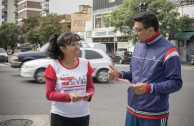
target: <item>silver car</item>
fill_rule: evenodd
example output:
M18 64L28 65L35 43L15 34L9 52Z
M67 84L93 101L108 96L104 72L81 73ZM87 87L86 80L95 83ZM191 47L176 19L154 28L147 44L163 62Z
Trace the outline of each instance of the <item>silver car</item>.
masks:
M80 57L85 58L90 62L91 66L94 70L92 77L96 79L98 82L103 83L107 83L108 81L108 76L109 64L112 65L113 65L112 60L105 52L100 49L88 48L80 48L79 58ZM45 79L43 76L44 73L46 68L51 61L53 59L47 58L43 59L39 59L28 61L23 64L21 68L20 75L24 77L31 77L35 78L35 80L39 83L45 83Z
M6 50L2 48L0 48L0 61L8 62L8 55Z

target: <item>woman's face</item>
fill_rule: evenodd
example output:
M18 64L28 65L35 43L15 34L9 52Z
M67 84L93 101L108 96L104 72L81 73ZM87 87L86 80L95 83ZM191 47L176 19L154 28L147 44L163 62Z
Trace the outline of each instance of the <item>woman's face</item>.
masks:
M70 45L65 45L65 47L61 46L60 47L60 48L64 55L64 58L68 57L77 58L79 54L80 48L78 44L78 41L73 41L73 43L72 41Z

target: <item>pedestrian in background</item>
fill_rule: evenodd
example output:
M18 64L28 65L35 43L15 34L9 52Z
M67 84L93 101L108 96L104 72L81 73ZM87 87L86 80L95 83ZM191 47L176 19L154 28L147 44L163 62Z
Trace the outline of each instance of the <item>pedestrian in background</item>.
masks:
M159 22L157 17L154 13L150 12L142 12L134 17L134 26L133 31L139 42L136 43L132 56L130 66L130 70L126 72L122 71L120 72L110 65L111 70L107 73L110 80L116 80L119 78L128 79L133 85L128 90L128 102L125 126L167 126L168 119L169 113L169 94L173 93L180 90L182 86L181 69L181 65L179 55L174 45L163 37L160 32L159 26Z
M51 126L89 126L89 117L90 113L89 108L89 103L87 103L91 101L92 96L95 91L92 78L92 73L95 71L91 67L89 61L83 58L78 58L79 53L80 49L78 42L80 40L80 36L76 34L71 33L67 32L69 33L55 34L50 37L50 44L47 53L48 56L54 60L48 65L48 66L43 76L46 78L46 98L52 102L51 113Z

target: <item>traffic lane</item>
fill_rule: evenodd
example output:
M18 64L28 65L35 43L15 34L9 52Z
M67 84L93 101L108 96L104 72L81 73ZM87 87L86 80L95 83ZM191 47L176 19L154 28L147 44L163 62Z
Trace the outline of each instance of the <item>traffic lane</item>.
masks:
M127 88L129 88L125 85L123 85L116 81L114 81L107 84L102 84L96 83L94 84L96 91L92 100L90 104L91 115L90 124L93 126L123 126L125 121L125 116L127 104Z
M194 123L193 116L194 110L193 106L194 102L194 91L193 83L194 79L193 77L194 73L194 69L192 66L188 66L182 65L182 72L183 86L181 90L177 92L170 94L170 100L169 98L170 106L170 113L169 120L168 122L169 126L175 126L173 125L180 126L192 126ZM96 126L105 124L106 125L118 126L119 124L124 125L126 103L127 97L126 89L122 86L121 90L123 88L125 89L120 91L119 90L121 89L117 88L117 93L121 95L123 99L117 97L116 100L122 100L121 105L117 105L110 99L115 100L114 97L109 97L109 95L104 95L104 97L106 97L104 101L106 103L100 103L105 105L104 106L110 105L114 105L116 106L112 109L110 111L108 107L101 110L100 111L100 107L97 112L97 110L94 110L98 108L97 104L95 107L92 106L94 113L90 114L95 118L91 120L92 126ZM103 92L103 94L110 94L110 92L114 90L109 87L105 87L101 89L99 86L99 91L95 92L98 94L95 94L97 98L93 101L97 102L95 103L99 102L101 97L99 96L98 92ZM115 66L119 71L123 70L125 71L129 69L129 65L124 64L124 65L115 64ZM114 112L115 108L119 109L121 111L115 111ZM102 118L99 118L98 117L98 116L102 116ZM103 122L98 122L98 120L99 120ZM115 84L119 82L114 82ZM105 91L106 88L110 88L106 90ZM99 119L95 120L96 117L97 118Z
M31 79L22 77L19 74L19 69L15 68L5 67L0 67L0 82L1 86L0 91L0 102L1 100L0 109L0 113L3 114L15 115L19 114L34 114L49 113L48 109L50 109L50 102L47 101L45 97L45 85L43 84L39 84L35 83L35 81Z
M183 68L182 70L182 74L183 86L181 90L175 93L171 94L170 95L170 101L169 99L170 105L170 109L169 122L169 126L174 126L176 123L176 126L193 126L194 122L193 114L194 112L194 88L193 84L194 80L193 75L194 75L194 71L193 69Z
M90 103L91 117L90 122L92 126L107 125L117 126L120 125L124 125L125 116L126 108L127 92L127 87L123 86L124 85L117 83L119 82L111 82L107 84L104 84L94 83L95 89L96 87L96 92L94 95L92 102ZM191 126L194 122L193 117L192 119L193 107L193 83L192 83L194 79L193 77L194 71L192 70L184 69L183 67L182 71L182 75L184 84L182 89L178 92L174 93L170 95L170 107L169 126L177 125L180 126L184 125L185 126ZM38 88L43 87L40 91L40 93L44 94L44 84L42 85L34 83L33 79L19 77L19 72L15 69L13 69L17 72L13 73L15 72L10 73L16 81L18 77L24 81L19 81L22 83L26 83L23 85L31 85L33 88L34 86ZM50 104L51 102L45 100L45 97L36 97L38 98L34 100L39 100L44 101L44 113L49 113L50 109ZM14 109L18 110L19 112L17 113L17 111L15 113L20 114L24 113L25 114L26 114L25 110L30 110L19 102L20 106L19 105L14 108ZM3 75L3 79L5 79L10 70L7 71L0 68L1 72L0 71L0 77L2 81L2 77L1 71L2 72L6 75L4 77ZM126 70L128 69L128 65L119 65L115 67L119 69L120 70ZM36 108L31 107L32 111L33 112L26 112L29 113L42 113L41 111L37 112ZM40 107L38 104L41 102L39 101L32 103L35 107ZM7 107L8 113L10 107ZM13 102L10 103L14 106ZM23 107L24 108L19 108L19 107ZM17 84L15 85L19 85L21 84ZM11 104L7 104L8 106ZM0 94L2 94L1 91ZM13 100L15 100L14 97Z

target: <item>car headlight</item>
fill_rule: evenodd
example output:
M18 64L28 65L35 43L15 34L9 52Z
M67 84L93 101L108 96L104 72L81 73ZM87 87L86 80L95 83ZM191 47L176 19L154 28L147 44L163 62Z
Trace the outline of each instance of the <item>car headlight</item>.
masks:
M22 68L26 69L30 69L34 67L35 66L29 65L24 65L23 63Z
M8 57L7 53L6 55L5 53L5 57Z

